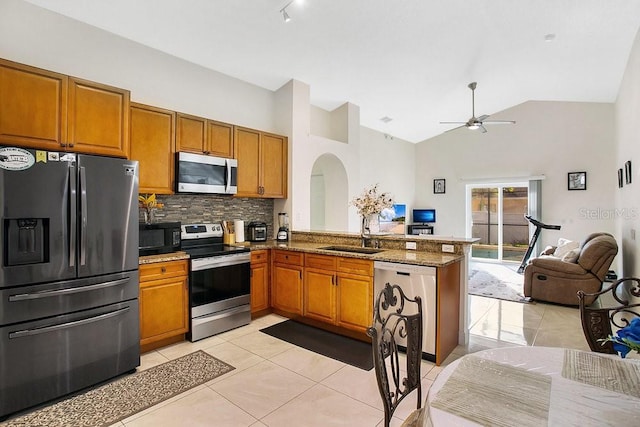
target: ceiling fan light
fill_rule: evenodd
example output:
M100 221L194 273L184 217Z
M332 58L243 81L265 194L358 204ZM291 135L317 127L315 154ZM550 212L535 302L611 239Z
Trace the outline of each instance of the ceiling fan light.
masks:
M470 124L472 125L468 125L468 129L474 130L479 129L480 125L478 124Z

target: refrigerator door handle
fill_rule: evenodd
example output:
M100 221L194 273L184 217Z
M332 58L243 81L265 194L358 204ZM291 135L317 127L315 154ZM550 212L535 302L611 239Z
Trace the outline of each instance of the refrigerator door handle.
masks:
M77 222L76 218L77 212L77 202L76 198L77 196L76 179L75 166L71 165L70 164L68 177L69 185L69 216L70 220L69 225L69 267L74 267L76 258L76 242Z
M63 295L67 295L77 293L88 292L111 287L127 284L130 279L131 278L127 277L126 278L90 285L77 287L67 288L49 291L45 291L30 293L10 295L8 299L9 302L13 302L38 299L50 297L55 297Z
M82 266L86 265L86 258L87 236L87 210L88 208L87 203L86 180L86 172L85 167L80 167L80 185L81 207L81 224L80 237L81 241L80 246L80 265Z
M9 333L9 339L14 339L42 334L83 325L103 320L123 314L129 311L130 307L126 307L117 310L96 316L74 321L56 325L42 327L38 328L21 330Z

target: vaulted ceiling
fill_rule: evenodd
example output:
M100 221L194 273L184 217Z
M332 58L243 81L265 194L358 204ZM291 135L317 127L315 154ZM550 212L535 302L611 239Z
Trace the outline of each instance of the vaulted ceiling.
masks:
M294 0L285 9L291 20L285 23L281 10L290 0L112 0L99 2L86 0L26 0L32 3L189 61L270 90L276 90L292 78L310 84L312 104L330 111L348 101L360 107L362 125L413 142L426 140L455 126L439 125L440 121L466 121L471 115L471 94L466 84L477 80L476 115L493 114L491 119L501 119L500 111L529 100L547 100L593 102L614 102L633 42L640 26L640 0ZM393 119L385 124L384 117Z

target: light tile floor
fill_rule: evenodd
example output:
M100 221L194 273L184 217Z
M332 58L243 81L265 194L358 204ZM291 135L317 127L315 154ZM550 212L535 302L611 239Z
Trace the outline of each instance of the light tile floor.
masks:
M234 366L235 370L122 421L114 426L140 427L145 426L266 426L270 427L321 426L377 427L383 425L383 411L373 370L368 372L294 346L259 332L260 329L286 319L275 315L269 315L254 321L249 325L194 343L184 342L142 355L142 370L196 350L201 349ZM512 345L559 346L588 351L588 346L583 336L578 309L540 303L525 304L470 296L470 343L466 346L459 346L444 364L449 363L465 354L486 349ZM433 381L442 368L425 361L422 366L423 400ZM392 425L398 427L415 407L415 397L410 395L396 411Z

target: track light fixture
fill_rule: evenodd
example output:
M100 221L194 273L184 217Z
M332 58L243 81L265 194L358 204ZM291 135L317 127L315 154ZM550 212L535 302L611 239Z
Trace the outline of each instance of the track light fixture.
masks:
M286 7L282 9L281 12L283 16L283 18L285 22L289 22L291 19L287 12L286 11Z
M287 12L286 9L292 4L294 0L290 0L280 11L280 13L282 13L283 18L285 22L289 22L291 19L291 18Z

